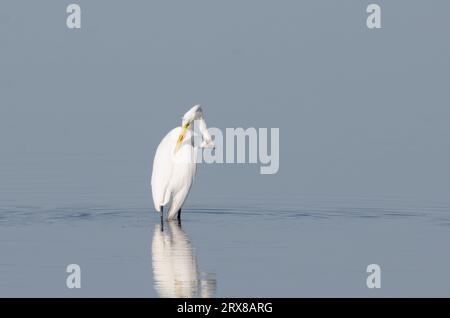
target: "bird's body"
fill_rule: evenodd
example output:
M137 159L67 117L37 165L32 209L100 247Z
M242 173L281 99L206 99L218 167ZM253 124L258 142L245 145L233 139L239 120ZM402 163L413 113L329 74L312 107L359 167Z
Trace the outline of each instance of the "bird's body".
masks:
M177 127L170 131L163 139L157 149L153 165L153 172L151 181L153 198L156 211L161 212L162 207L168 206L167 214L169 219L173 219L183 204L188 195L195 176L196 168L195 159L196 153L196 149L193 144L193 133L187 130L185 139L179 150L174 153L174 147L181 132L181 128Z
M212 147L213 145L205 123L203 119L203 114L201 108L197 105L187 112L183 118L182 126L173 129L163 138L156 151L153 167L151 183L153 199L156 211L163 214L163 206L167 212L167 218L170 220L178 216L185 201L190 191L196 172L196 166L197 148L194 143L194 137L193 120L200 120L200 130L204 140L203 147Z

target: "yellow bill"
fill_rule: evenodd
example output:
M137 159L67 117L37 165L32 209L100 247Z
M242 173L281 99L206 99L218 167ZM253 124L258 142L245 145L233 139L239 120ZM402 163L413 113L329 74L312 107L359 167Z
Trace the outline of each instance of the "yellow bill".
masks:
M175 149L175 152L177 152L181 146L185 137L186 132L189 127L189 123L182 126L182 130L178 138Z

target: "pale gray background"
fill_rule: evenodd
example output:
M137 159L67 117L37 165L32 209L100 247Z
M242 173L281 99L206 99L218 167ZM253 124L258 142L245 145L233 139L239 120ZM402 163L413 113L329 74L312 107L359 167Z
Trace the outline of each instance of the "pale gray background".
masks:
M22 207L51 208L104 205L125 208L153 209L149 189L152 158L158 142L169 129L178 125L184 112L197 102L203 105L209 127L279 127L281 136L280 172L272 176L260 176L258 165L202 165L188 205L201 205L205 202L226 204L235 200L256 197L260 205L274 197L289 200L298 197L391 197L414 201L426 206L447 206L450 202L450 81L449 1L376 1L382 8L383 30L367 30L365 7L373 1L236 1L75 1L82 6L82 30L66 29L66 6L74 1L34 1L2 0L0 4L0 204L4 209Z

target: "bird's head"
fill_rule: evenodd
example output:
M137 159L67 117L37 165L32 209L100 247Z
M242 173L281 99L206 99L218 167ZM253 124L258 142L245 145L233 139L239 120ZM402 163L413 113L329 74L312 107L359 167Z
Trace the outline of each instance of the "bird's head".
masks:
M190 125L196 120L202 119L203 117L203 111L200 105L194 105L189 111L185 113L182 119L182 127L184 127L186 125Z
M195 120L199 122L199 129L202 135L203 141L201 145L202 148L214 148L215 146L207 129L206 123L203 116L203 111L200 105L196 105L192 108L187 112L186 112L182 119L182 129L177 141L175 151L178 151L182 144L186 134L186 131L189 129L193 130Z

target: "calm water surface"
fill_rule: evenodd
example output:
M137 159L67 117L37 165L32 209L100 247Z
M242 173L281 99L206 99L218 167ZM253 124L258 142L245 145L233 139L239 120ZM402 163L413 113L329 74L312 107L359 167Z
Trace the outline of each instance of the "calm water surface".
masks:
M127 297L245 297L282 296L295 297L330 296L357 296L368 297L391 296L450 296L450 207L433 205L427 206L395 199L375 198L294 198L279 200L264 200L247 199L231 204L208 202L198 206L192 205L185 207L181 227L177 222L165 223L162 232L157 214L147 207L122 207L91 205L49 207L6 205L0 207L0 296ZM382 289L369 291L366 286L366 266L373 262L382 267ZM82 289L68 290L65 284L67 264L80 264L82 272Z

